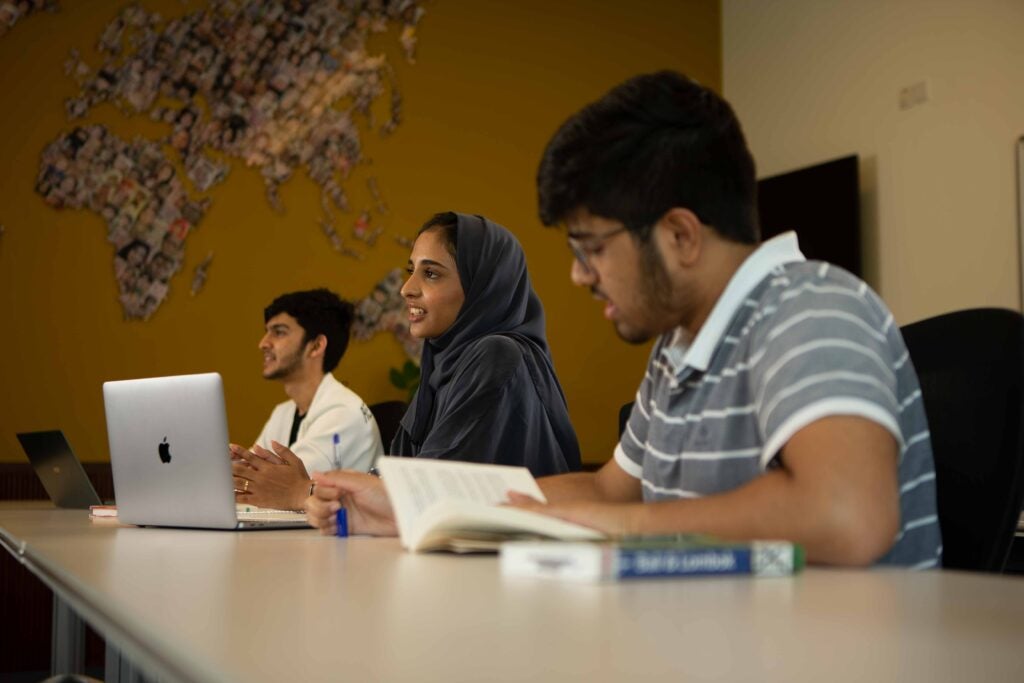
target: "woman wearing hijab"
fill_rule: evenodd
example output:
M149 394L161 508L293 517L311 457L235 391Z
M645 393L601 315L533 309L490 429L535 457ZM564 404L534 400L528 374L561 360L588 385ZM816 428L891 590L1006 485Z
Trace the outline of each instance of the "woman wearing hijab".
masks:
M529 281L523 250L513 235L501 226L482 217L449 212L435 215L421 228L409 260L409 276L401 291L408 307L411 335L425 339L421 362L421 384L389 449L390 454L525 466L537 477L580 469L580 458L577 440L547 346L543 308Z
M512 233L483 217L448 212L436 215L421 228L409 260L409 277L402 289L409 315L411 334L425 340L421 363L421 382L388 452L396 455L525 466L537 477L580 469L579 447L561 388L555 375L545 337L543 308L531 286L522 249ZM370 474L338 470L327 473L312 473L311 481L302 467L286 467L299 461L289 449L275 441L272 452L254 446L250 466L257 462L265 480L287 488L298 479L309 484L310 499L340 500L339 478L362 492L360 496L378 499L379 506L358 521L365 533L389 535L397 531L380 479Z

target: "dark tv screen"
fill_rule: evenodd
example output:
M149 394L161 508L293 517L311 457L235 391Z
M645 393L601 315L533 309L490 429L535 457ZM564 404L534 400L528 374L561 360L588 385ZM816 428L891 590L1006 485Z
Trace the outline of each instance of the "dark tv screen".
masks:
M858 157L853 155L762 179L758 182L758 207L763 240L789 230L796 230L801 250L808 259L827 261L843 268L858 276L862 276L861 267Z

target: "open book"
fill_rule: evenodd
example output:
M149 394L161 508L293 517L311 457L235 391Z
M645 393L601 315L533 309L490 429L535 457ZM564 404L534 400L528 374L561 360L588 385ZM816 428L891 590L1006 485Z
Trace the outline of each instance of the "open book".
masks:
M592 529L529 511L502 506L510 490L546 501L539 487L527 468L439 460L393 457L380 457L377 464L394 510L402 546L411 551L448 550L459 552L497 551L502 541L529 539L592 540L603 538L603 534Z

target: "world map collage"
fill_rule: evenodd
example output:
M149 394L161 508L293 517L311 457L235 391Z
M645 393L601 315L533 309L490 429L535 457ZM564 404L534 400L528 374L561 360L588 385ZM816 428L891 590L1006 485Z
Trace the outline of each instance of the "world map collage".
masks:
M416 28L425 13L418 0L340 0L336 2L256 0L212 0L200 9L169 19L131 4L109 22L95 44L103 63L91 66L72 48L64 68L79 90L64 103L69 125L41 153L35 189L52 209L90 210L102 217L114 251L114 273L125 320L147 320L167 297L173 276L182 269L188 236L199 226L236 163L259 170L269 206L283 212L279 188L300 170L321 189L320 228L331 249L348 258L360 261L384 233L373 218L389 210L374 177L366 179L374 206L359 213L347 234L342 234L334 215L351 210L344 185L354 167L365 162L357 119L386 137L402 122L402 96L386 56L367 53L367 38L396 26L404 58L413 63L417 41ZM419 345L410 336L401 312L401 270L387 273L368 297L356 303L355 338L366 339L381 331L393 332L411 357L418 357ZM124 139L105 125L87 122L93 109L106 103L128 116L147 116L168 130L164 137ZM0 1L0 36L33 13L61 11L55 0ZM193 270L191 294L202 291L213 257L212 252ZM376 121L373 104L386 97L387 119ZM408 247L408 238L394 234L395 241Z

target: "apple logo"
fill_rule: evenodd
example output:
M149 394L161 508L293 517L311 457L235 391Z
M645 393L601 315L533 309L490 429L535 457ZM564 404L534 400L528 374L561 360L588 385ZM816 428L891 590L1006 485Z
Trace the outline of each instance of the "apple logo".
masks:
M159 457L162 463L169 463L171 460L170 446L167 442L167 437L165 436L162 442L159 444L158 449Z

